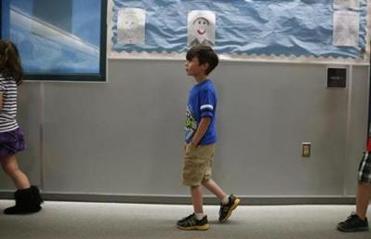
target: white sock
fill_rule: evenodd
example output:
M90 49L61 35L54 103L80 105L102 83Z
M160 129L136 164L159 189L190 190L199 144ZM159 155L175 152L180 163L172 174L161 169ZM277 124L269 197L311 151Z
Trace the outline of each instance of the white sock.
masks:
M200 220L204 218L205 214L203 213L195 213L195 216L197 220Z
M223 205L225 205L229 203L229 195L227 195L221 200L223 201L221 201Z

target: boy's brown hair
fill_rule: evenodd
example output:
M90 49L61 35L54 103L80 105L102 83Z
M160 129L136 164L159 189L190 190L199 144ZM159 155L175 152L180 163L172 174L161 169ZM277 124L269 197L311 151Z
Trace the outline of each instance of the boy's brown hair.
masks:
M209 65L205 73L207 75L218 65L219 59L217 55L211 47L204 45L198 45L189 49L186 55L186 60L190 61L195 57L197 57L199 61L200 65L207 63Z

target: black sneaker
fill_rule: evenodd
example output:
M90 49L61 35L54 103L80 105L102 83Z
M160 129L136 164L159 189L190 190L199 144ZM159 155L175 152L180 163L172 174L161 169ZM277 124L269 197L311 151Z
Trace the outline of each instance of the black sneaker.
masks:
M337 228L340 231L345 232L349 232L368 231L368 229L369 231L367 218L365 218L365 220L360 219L357 214L351 214L345 221L338 223Z
M182 230L208 230L209 228L208 220L206 214L201 220L197 220L197 219L194 213L190 215L189 216L182 219L177 222L177 227Z
M229 199L228 203L224 205L221 202L219 213L219 221L223 223L223 222L227 221L227 220L231 215L232 211L239 205L240 201L241 200L234 195L232 193L229 197Z

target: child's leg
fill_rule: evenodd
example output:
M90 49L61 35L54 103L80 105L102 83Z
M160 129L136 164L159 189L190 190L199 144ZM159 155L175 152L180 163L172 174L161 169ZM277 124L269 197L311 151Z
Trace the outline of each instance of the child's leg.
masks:
M359 182L357 187L356 206L356 214L352 213L346 220L341 222L337 224L337 230L344 232L348 232L369 231L368 222L366 219L367 209L369 202L369 201L371 194L371 184L366 182Z
M211 179L210 179L202 181L202 185L204 186L211 192L221 201L227 197L227 194L221 189L219 185L215 184L217 183Z
M13 155L11 156L0 160L3 170L10 176L17 188L18 189L26 189L31 187L31 185L26 175L20 170L15 156Z
M192 199L192 204L194 209L194 213L178 221L177 222L177 226L179 229L186 230L207 230L209 227L207 216L203 213L203 206L202 189L201 185L197 186L191 186L190 188Z
M192 186L191 189L192 203L194 210L195 213L198 214L203 214L203 202L202 187L200 186Z
M233 210L239 205L240 199L235 196L232 194L228 196L212 179L207 179L202 182L202 183L208 190L214 194L220 199L221 203L219 213L219 221L223 223L224 222L230 217Z
M356 208L356 212L359 217L363 220L366 218L367 210L370 198L371 198L371 184L369 183L359 183L357 189Z

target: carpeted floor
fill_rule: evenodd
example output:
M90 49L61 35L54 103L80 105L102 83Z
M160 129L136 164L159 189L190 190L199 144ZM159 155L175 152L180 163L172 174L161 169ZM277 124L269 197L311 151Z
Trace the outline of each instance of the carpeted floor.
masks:
M175 221L191 213L191 205L160 205L138 204L92 203L68 202L56 202L48 201L43 204L43 210L38 214L22 216L7 216L0 213L0 239L99 239L103 238L112 239L222 239L266 239L270 238L285 239L340 239L344 238L355 239L371 239L371 232L351 233L342 233L335 230L336 223L344 219L354 210L354 206L311 205L289 206L239 206L226 224L219 224L217 220L218 206L205 206L205 210L208 215L210 225L210 229L204 232L182 231L175 228ZM11 206L13 202L8 200L0 200L0 209ZM370 218L371 213L367 214Z

